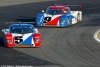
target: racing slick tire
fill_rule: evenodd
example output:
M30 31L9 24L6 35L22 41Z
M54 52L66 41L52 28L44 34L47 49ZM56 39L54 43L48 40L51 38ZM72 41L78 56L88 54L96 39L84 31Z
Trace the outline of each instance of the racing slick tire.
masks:
M78 24L80 21L80 14L78 12L77 16L77 20L76 18Z
M68 27L72 25L72 19L70 19L70 23L68 23L68 19L66 19L66 26Z

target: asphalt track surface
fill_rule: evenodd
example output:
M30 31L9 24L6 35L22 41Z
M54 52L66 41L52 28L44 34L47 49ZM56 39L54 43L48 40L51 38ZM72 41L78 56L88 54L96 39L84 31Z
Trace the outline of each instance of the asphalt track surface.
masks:
M59 3L76 4L83 4L83 8L82 9L76 8L72 8L72 10L82 10L83 12L83 21L75 25L69 27L63 28L44 27L38 27L39 30L42 35L43 39L43 42L41 47L39 48L6 48L2 45L4 45L2 42L2 33L0 33L1 36L0 41L0 64L3 65L32 65L35 67L100 67L100 43L96 41L93 37L94 34L96 30L100 28L100 19L99 21L100 15L99 17L100 12L100 8L99 3L100 5L100 0L85 0L82 2L83 0L74 0L76 1L70 0L71 1L65 0L58 0L56 1L52 1L35 3L31 3L19 5L15 5L11 6L0 7L0 30L2 30L4 28L8 28L9 25L5 25L4 22L9 21L35 21L35 15L41 12L42 9L46 9L47 7L53 3Z

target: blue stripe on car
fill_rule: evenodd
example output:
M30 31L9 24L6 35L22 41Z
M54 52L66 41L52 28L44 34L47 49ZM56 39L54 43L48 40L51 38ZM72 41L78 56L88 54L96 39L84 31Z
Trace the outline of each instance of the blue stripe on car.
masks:
M32 46L32 42L33 34L32 35L27 38L27 39L20 43L21 44L25 45L23 44L30 44L28 45Z

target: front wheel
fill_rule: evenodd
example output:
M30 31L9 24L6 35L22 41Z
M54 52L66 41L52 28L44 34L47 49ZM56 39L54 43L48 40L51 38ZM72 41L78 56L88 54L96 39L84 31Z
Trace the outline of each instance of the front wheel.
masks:
M71 26L72 24L72 18L68 19L67 17L66 22L66 26Z

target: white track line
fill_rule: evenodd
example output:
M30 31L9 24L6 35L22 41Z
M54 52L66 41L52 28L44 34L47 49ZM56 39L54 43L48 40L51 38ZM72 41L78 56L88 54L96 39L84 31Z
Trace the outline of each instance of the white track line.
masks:
M99 43L100 41L99 37L98 39L98 34L100 31L100 29L98 30L94 33L94 37L96 41L97 40Z

